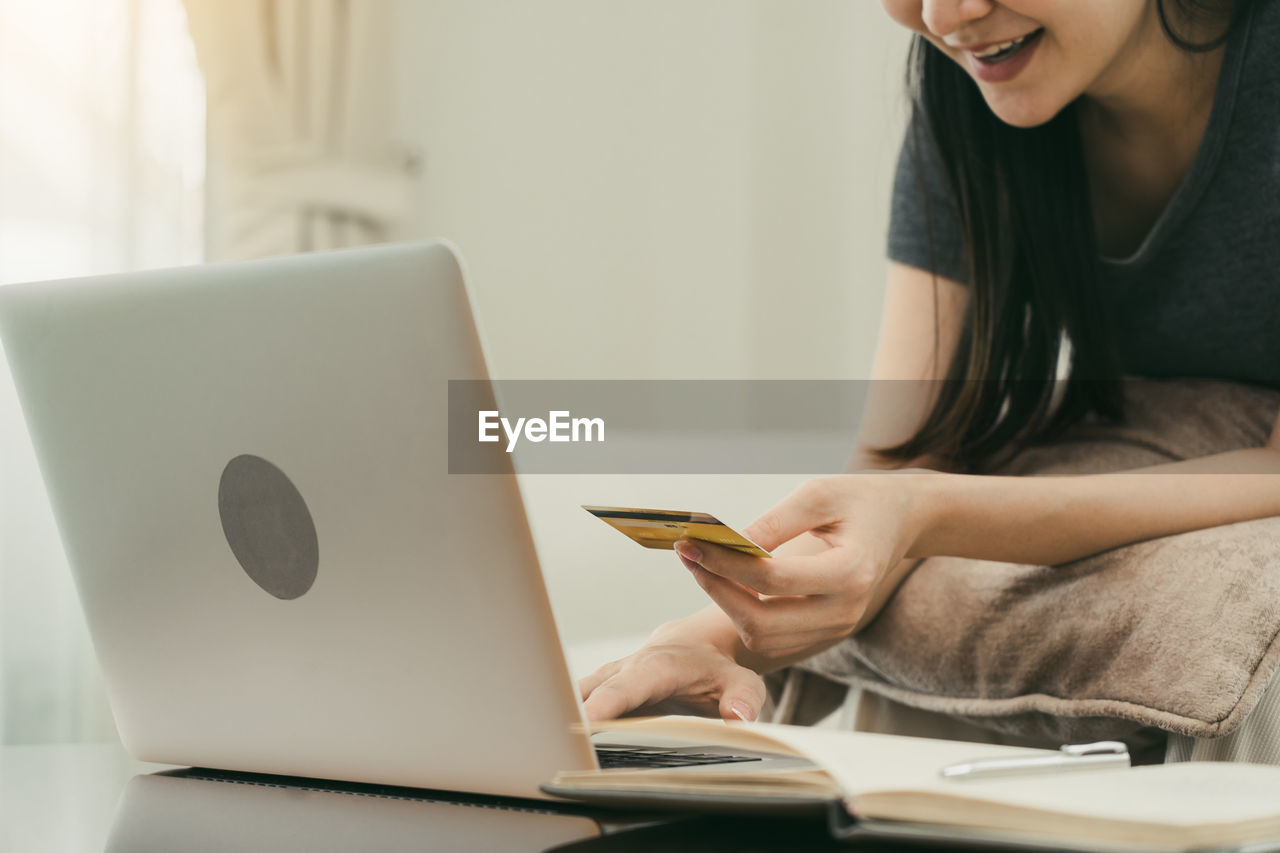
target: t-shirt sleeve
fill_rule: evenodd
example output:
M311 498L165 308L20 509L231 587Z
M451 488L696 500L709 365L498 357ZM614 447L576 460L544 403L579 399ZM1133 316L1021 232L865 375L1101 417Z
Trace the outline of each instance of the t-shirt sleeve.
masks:
M892 195L888 241L888 255L891 260L927 271L956 282L967 283L969 276L964 234L957 208L949 188L939 154L929 134L914 119L904 140L898 159Z

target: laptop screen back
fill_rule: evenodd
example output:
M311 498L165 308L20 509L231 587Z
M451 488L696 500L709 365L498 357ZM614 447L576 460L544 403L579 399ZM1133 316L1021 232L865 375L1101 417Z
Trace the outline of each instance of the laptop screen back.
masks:
M398 246L0 288L0 331L125 744L140 760L529 797L558 770L595 766L586 738L569 730L581 714L555 629L514 475L449 475L447 380L488 378L458 262L447 244Z

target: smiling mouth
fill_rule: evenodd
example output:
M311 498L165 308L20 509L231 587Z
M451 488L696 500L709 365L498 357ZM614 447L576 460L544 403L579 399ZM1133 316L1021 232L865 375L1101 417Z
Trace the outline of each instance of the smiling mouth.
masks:
M970 52L976 59L985 64L994 65L1008 60L1039 39L1045 30L1041 28L1017 39L992 45L980 52Z

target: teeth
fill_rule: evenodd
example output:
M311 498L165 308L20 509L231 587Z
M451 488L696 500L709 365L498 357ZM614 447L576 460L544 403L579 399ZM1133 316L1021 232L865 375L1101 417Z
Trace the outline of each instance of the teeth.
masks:
M991 46L983 51L974 53L975 57L984 58L993 56L1025 41L1029 36L1024 36L1020 38Z

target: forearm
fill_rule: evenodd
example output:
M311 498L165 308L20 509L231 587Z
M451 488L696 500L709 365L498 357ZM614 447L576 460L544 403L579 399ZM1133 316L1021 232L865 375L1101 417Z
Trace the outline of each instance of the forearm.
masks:
M920 490L922 530L909 553L913 556L945 555L1030 564L1057 565L1134 542L1183 532L1280 514L1280 449L1272 445L1143 469L1102 475L1054 477L1014 477L919 474L931 480Z
M746 648L731 620L717 605L713 604L687 617L660 626L649 639L651 644L688 644L709 643L742 666L761 674L775 671L805 659L835 645L836 640L778 652L754 652Z

